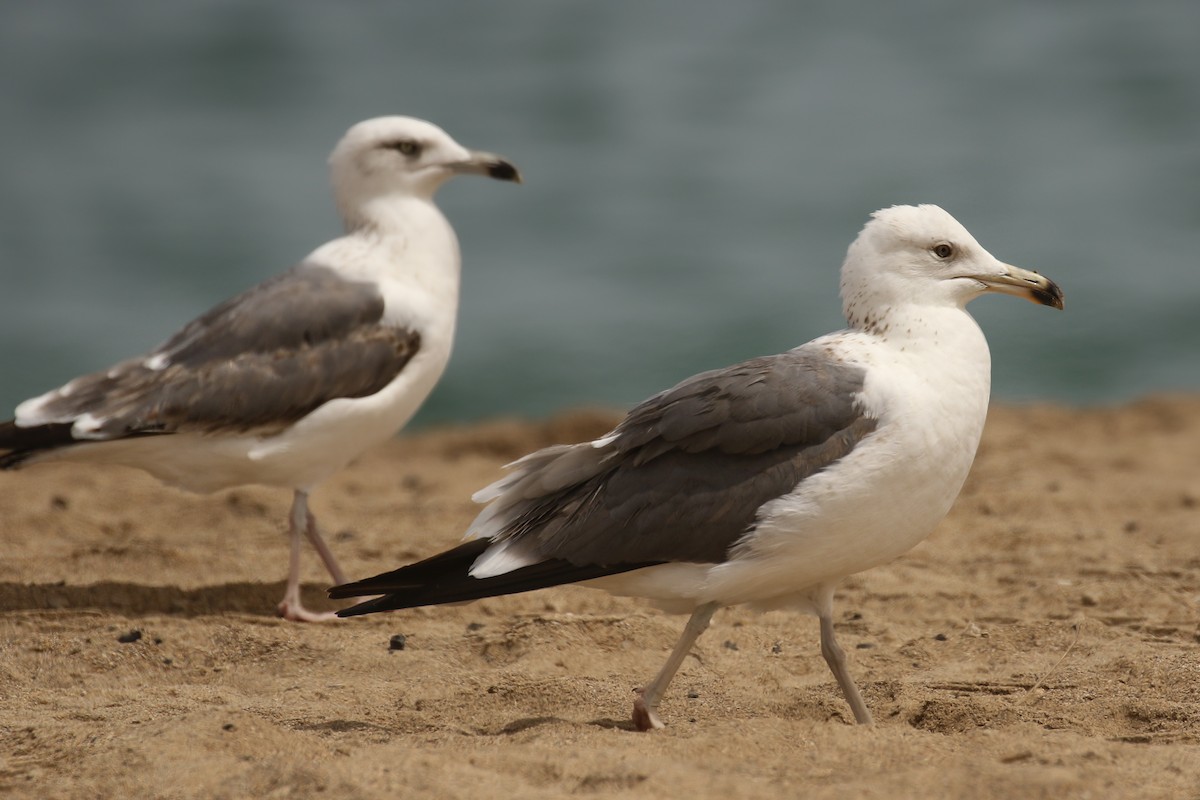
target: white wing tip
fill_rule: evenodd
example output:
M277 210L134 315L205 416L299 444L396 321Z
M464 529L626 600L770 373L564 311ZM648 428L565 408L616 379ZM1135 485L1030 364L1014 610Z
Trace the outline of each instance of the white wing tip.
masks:
M161 371L171 364L170 359L168 355L164 353L156 353L143 361L143 366L147 369L154 371Z
M482 579L504 574L536 563L539 559L519 546L517 542L507 541L493 545L486 550L476 560L468 572L471 577L478 579Z
M76 418L72 426L72 435L78 438L96 438L93 434L103 426L105 420L88 412Z
M45 415L44 406L59 396L60 392L56 390L24 401L17 405L14 416L16 427L34 427L56 421Z
M478 504L486 504L497 498L502 493L503 488L494 483L479 490L471 495L471 500Z

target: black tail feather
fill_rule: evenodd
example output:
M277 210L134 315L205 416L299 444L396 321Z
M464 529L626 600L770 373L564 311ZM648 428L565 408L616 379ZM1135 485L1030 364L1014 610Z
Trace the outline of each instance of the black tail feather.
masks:
M13 420L0 423L0 469L11 469L17 467L25 460L41 451L55 449L77 443L71 433L72 423L54 423L30 427L18 427Z
M337 599L356 597L418 587L460 577L488 546L489 542L485 540L470 540L456 547L415 563L365 579L332 587L328 592L330 598Z
M460 602L528 591L616 574L654 565L661 562L607 565L591 564L576 565L561 559L552 559L488 578L477 579L469 576L468 571L474 562L492 542L485 540L471 540L452 549L402 568L359 581L334 587L329 590L329 597L336 599L383 593L385 595L336 612L342 617L421 606Z

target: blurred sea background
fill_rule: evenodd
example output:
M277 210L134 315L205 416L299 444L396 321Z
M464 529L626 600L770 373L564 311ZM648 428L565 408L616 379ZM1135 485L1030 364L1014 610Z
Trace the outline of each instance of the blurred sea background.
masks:
M804 2L685 0L328 3L317 0L42 0L24 3L0 2L0 419L24 398L153 347L197 313L292 264L341 230L328 189L325 157L348 125L392 112L430 119L467 146L502 153L521 167L525 186L459 178L438 196L463 245L464 285L456 351L445 378L417 420L425 424L506 415L541 416L573 405L625 407L698 371L794 346L842 325L836 286L842 255L872 210L897 203L937 203L952 212L997 258L1051 275L1066 290L1065 314L1003 297L985 297L970 306L992 342L996 399L1107 405L1161 390L1200 388L1200 2L1169 2Z

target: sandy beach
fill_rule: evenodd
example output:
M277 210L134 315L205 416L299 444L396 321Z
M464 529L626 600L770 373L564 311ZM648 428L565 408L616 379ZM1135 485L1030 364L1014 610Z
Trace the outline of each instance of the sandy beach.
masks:
M421 609L320 625L282 622L272 615L286 573L285 492L250 487L202 497L168 489L138 471L53 465L0 474L0 709L0 796L19 798L560 798L569 796L639 798L1200 798L1200 395L1154 396L1120 408L994 407L970 478L953 511L928 540L892 564L847 579L835 605L840 639L878 724L857 728L819 653L816 619L784 612L721 611L684 665L661 705L666 730L637 734L628 720L633 690L657 671L685 620L591 590L569 587L451 607ZM365 456L313 495L313 507L352 579L398 566L455 543L476 511L469 494L497 477L500 465L539 446L598 435L618 418L610 412L580 410L538 423L502 421L409 434ZM327 576L311 553L306 555L306 600L326 609Z

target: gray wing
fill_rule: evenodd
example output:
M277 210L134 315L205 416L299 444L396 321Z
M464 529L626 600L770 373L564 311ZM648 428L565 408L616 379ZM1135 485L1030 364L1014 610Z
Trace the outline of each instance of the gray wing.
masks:
M523 552L571 563L722 562L735 542L754 527L759 507L794 490L804 479L842 458L875 429L878 421L864 414L857 400L863 386L864 370L832 360L823 350L806 346L780 355L755 359L726 369L700 374L638 405L602 443L547 449L518 463L517 471L485 496L495 498L476 523L476 532L496 542L509 541Z
M374 285L344 279L330 269L316 264L302 264L220 304L192 322L147 356L122 362L107 371L80 377L46 398L33 412L38 423L69 423L86 414L93 423L83 434L93 440L151 433L277 431L332 399L369 396L391 383L417 351L421 340L415 331L380 324L385 301Z

